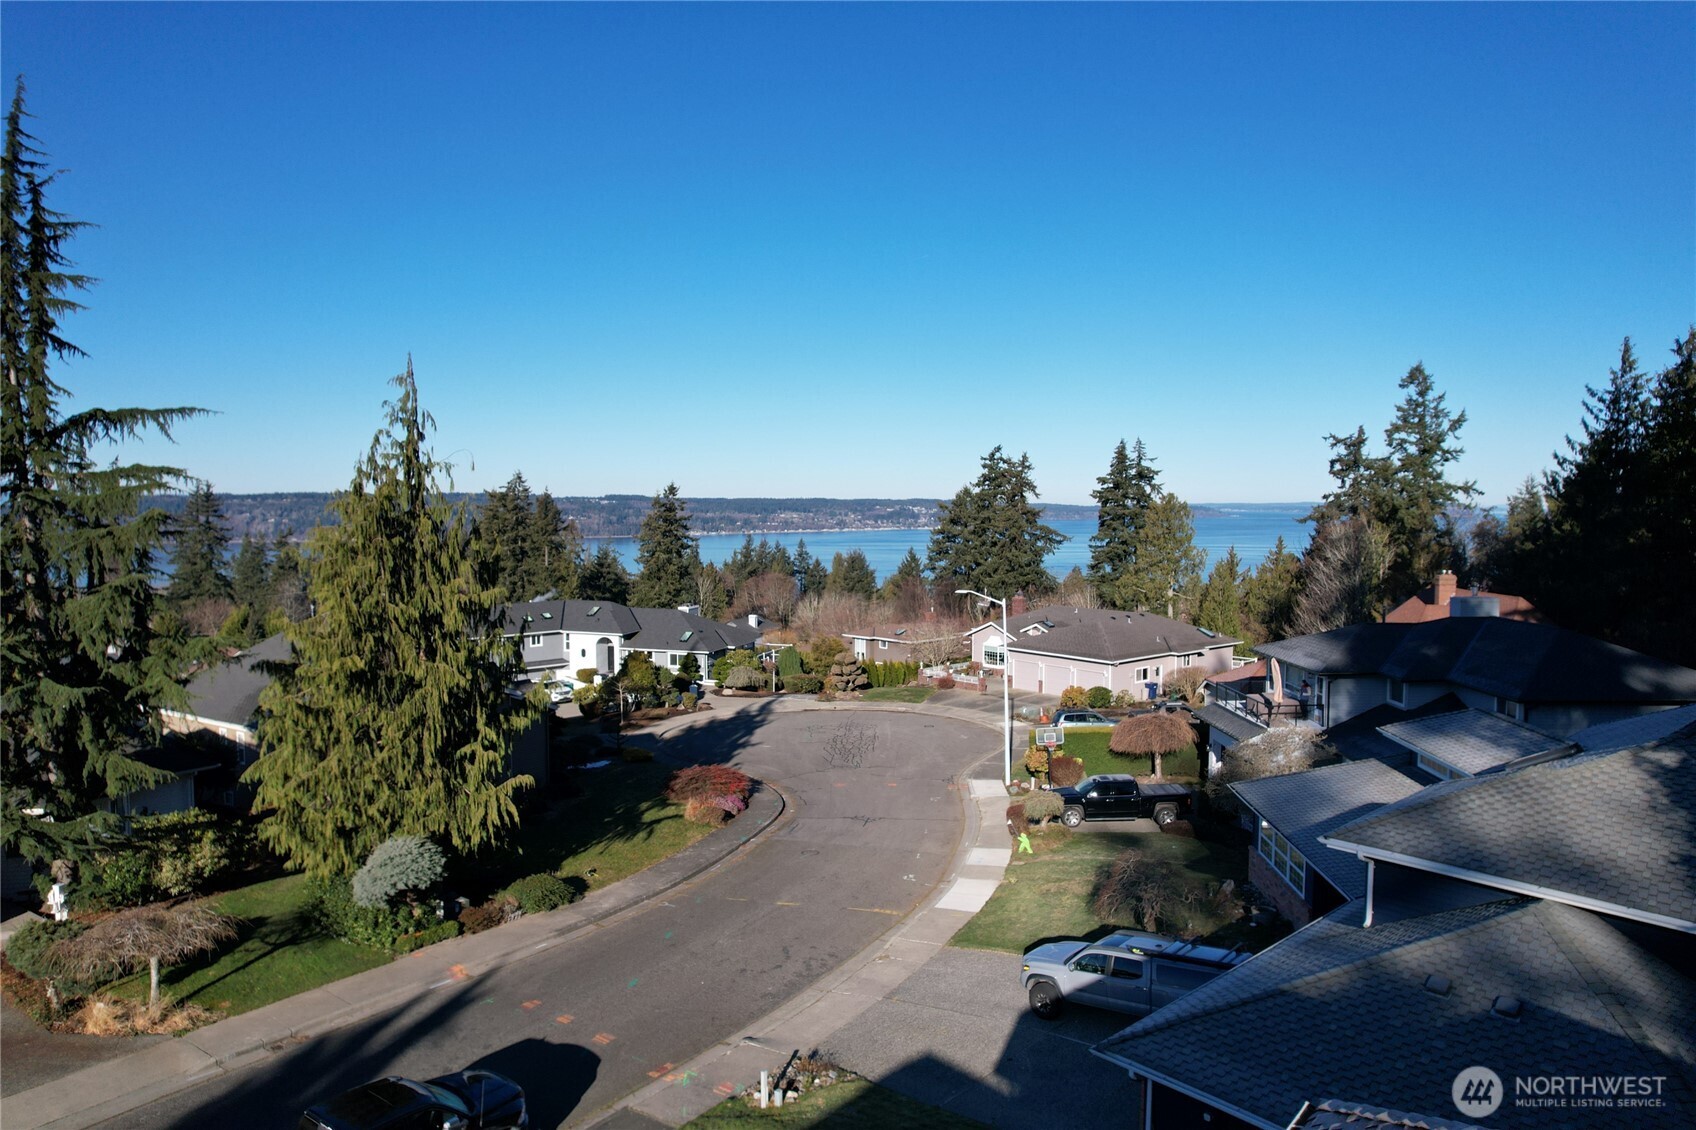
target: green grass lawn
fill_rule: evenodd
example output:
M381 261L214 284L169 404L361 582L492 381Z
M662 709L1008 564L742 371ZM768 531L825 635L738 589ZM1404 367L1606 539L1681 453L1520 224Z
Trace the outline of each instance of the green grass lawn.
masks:
M737 1096L724 1101L685 1125L684 1130L739 1130L750 1127L803 1128L828 1125L833 1130L974 1130L983 1124L912 1099L863 1079L853 1078L809 1093L781 1108L769 1106L764 1111Z
M251 885L208 900L215 909L246 920L235 944L215 956L162 970L160 991L178 1002L192 1003L233 1016L301 992L389 962L389 954L320 934L306 915L305 877L292 876ZM129 999L146 1000L149 979L145 971L112 985L111 992Z
M1152 759L1145 756L1123 756L1111 753L1108 748L1111 728L1089 728L1067 727L1064 736L1064 744L1059 752L1084 761L1085 775L1126 773L1142 776L1153 774ZM1200 780L1198 756L1193 746L1183 752L1162 757L1163 779L1194 782Z
M1035 855L1016 855L990 901L952 938L951 945L1020 954L1041 941L1072 937L1100 937L1116 928L1141 926L1135 922L1104 922L1089 909L1100 875L1121 851L1136 849L1147 859L1172 860L1202 885L1216 885L1228 878L1243 883L1247 873L1246 848L1156 832L1071 832L1052 826L1030 833ZM1175 911L1182 921L1162 924L1164 932L1199 935L1228 944L1240 942L1259 949L1277 938L1270 930L1250 931L1205 902Z
M924 686L895 687L875 688L864 692L861 697L864 701L883 702L894 702L915 704L924 702L935 693L936 688Z

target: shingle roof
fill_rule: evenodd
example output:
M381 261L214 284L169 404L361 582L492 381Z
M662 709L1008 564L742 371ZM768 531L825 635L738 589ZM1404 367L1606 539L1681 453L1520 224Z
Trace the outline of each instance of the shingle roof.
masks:
M546 600L511 604L504 609L505 633L511 635L564 631L583 632L601 632L627 636L639 629L632 609L623 605L602 601L572 600Z
M1211 703L1202 707L1196 714L1198 719L1238 741L1248 740L1266 732L1265 727L1217 703Z
M1028 654L1056 655L1111 662L1148 657L1189 654L1234 644L1240 641L1151 613L1049 606L1008 618L1008 630L1015 638L1009 649ZM1021 633L1035 625L1046 625L1043 632L1027 636Z
M1666 738L1692 724L1696 724L1696 704L1682 707L1660 709L1630 718L1591 726L1569 735L1567 740L1578 746L1585 752L1607 752Z
M1436 759L1464 774L1476 775L1522 758L1550 752L1568 746L1568 742L1502 716L1472 708L1383 725L1380 734L1415 751Z
M1092 1049L1140 1074L1170 1080L1278 1126L1286 1125L1315 1093L1367 1095L1388 1108L1424 1111L1453 1109L1451 1087L1458 1073L1473 1065L1492 1066L1512 1093L1514 1073L1666 1077L1667 1116L1689 1108L1696 1065L1696 985L1637 945L1601 916L1547 901L1512 899L1362 929L1360 902L1348 904ZM1593 1127L1598 1113L1593 1108L1511 1107L1512 1125L1537 1128ZM1524 1002L1516 1021L1492 1013L1501 996ZM1425 987L1433 974L1449 980L1446 994Z
M1608 909L1628 917L1696 930L1696 726L1660 743L1542 763L1509 772L1443 782L1355 822L1332 829L1326 841L1373 855L1394 857L1426 869L1460 874L1485 884Z
M1478 1125L1424 1114L1415 1114L1383 1108L1375 1105L1327 1098L1318 1103L1290 1124L1287 1130L1485 1130Z
M1355 855L1330 849L1320 844L1319 837L1333 829L1419 791L1423 785L1404 773L1374 760L1345 763L1293 774L1236 783L1229 786L1248 807L1278 830L1315 870L1348 898L1363 898L1366 893L1366 864Z
M674 609L632 608L626 610L632 615L636 625L634 631L626 635L625 645L650 650L698 651L710 653L753 646L760 637L760 630L744 625L719 623L703 616Z
M1393 723L1445 713L1464 708L1464 702L1457 696L1451 693L1416 708L1405 710L1389 704L1379 705L1332 726L1324 732L1325 737L1341 756L1350 760L1377 760L1405 771L1413 765L1413 754L1408 748L1385 737L1379 732L1380 727Z
M1696 671L1548 624L1485 618L1449 619L1417 624L1363 624L1256 646L1259 653L1322 675L1378 674L1410 681L1441 681L1521 702L1696 703Z
M287 662L292 657L292 649L285 636L281 633L269 637L231 659L196 674L185 687L190 701L186 713L205 720L243 726L250 726L257 711L260 694L273 678L261 668L267 663Z

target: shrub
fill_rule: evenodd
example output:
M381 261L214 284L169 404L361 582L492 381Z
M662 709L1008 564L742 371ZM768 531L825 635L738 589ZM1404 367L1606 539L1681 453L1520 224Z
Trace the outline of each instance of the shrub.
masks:
M1088 689L1086 699L1088 707L1099 710L1112 706L1112 691L1104 686L1095 686Z
M1058 795L1050 791L1038 790L1029 794L1024 801L1027 818L1035 822L1046 824L1049 820L1058 818L1062 814L1064 806Z
M684 818L689 822L711 826L722 824L727 817L727 813L710 798L694 798L685 802Z
M580 685L592 685L597 677L600 673L597 668L593 667L579 668L574 672L576 680Z
M746 773L727 765L703 765L688 767L675 772L668 783L666 793L667 800L674 804L685 803L691 800L709 800L714 797L732 795L745 799L752 791L752 780Z
M784 677L783 682L784 689L793 693L806 694L815 694L823 690L823 680L816 675L798 674Z
M507 904L499 898L461 910L458 920L465 933L472 934L479 933L503 924L507 919Z
M1069 787L1077 784L1084 778L1084 763L1079 759L1056 753L1050 758L1049 769L1050 782L1057 787Z
M731 669L720 683L727 688L738 690L756 690L764 687L769 683L766 674L758 668L747 666L740 666Z
M7 940L5 957L20 973L37 980L52 979L56 974L56 968L49 955L49 950L55 943L79 936L85 929L82 923L74 921L58 922L50 920L39 920L27 923Z
M742 797L735 795L725 795L710 798L710 802L721 809L732 818L739 814L747 808L747 803Z
M632 744L625 744L619 749L620 759L627 763L644 763L653 761L654 755L651 750L643 746Z
M396 953L408 953L443 940L458 936L462 930L461 921L449 919L438 923L420 932L404 935L398 939L394 948Z
M132 818L130 835L97 847L68 890L72 905L80 909L112 909L135 906L205 890L248 858L250 833L207 812L195 809L179 813Z
M392 949L402 935L415 931L420 917L413 908L405 906L361 907L354 901L351 882L345 875L326 879L309 880L310 915L326 933L356 944L385 950Z
M1006 810L1006 817L1009 827L1010 834L1015 835L1025 830L1028 825L1027 810L1025 802L1021 801L1009 805Z
M1092 900L1092 908L1103 923L1133 924L1149 931L1159 930L1163 924L1188 925L1191 914L1208 896L1205 888L1171 860L1145 858L1137 850L1128 850L1117 856L1098 881Z
M714 682L723 684L731 671L739 667L758 669L758 658L752 650L744 649L733 650L713 661L711 676Z
M679 704L684 711L693 711L697 704L697 697L694 693L685 692L680 697Z
M1063 708L1072 708L1083 707L1087 705L1088 693L1082 686L1074 686L1065 687L1061 694L1059 706Z
M1117 708L1130 708L1136 700L1132 691L1126 689L1115 692L1112 697L1112 705Z
M1033 745L1025 753L1023 763L1028 772L1034 775L1043 775L1049 771L1049 753L1046 747Z
M777 659L777 668L780 675L786 680L791 676L803 674L803 664L800 652L795 647L785 647L778 652Z
M508 886L502 893L502 897L515 903L526 914L543 913L572 902L572 891L562 879L549 873L537 873L523 878Z
M600 693L599 688L588 683L577 687L572 693L572 700L580 709L586 712L594 707L598 706Z
M375 848L352 880L352 898L359 907L369 908L383 906L403 892L424 890L440 882L445 870L445 859L441 848L428 839L418 836L394 836Z
M95 853L91 861L79 866L77 878L68 888L69 900L76 908L103 910L142 905L155 900L154 863L148 851L138 849Z
M940 689L954 689L957 685L956 681L951 674L945 673L937 679L935 685Z

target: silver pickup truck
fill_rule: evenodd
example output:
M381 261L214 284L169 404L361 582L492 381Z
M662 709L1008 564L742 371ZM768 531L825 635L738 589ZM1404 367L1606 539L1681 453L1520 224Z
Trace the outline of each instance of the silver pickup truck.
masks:
M1253 956L1246 950L1210 946L1134 931L1118 931L1094 943L1070 939L1038 946L1025 955L1021 983L1027 991L1031 1010L1046 1020L1056 1017L1064 1002L1075 1002L1141 1016L1197 988Z

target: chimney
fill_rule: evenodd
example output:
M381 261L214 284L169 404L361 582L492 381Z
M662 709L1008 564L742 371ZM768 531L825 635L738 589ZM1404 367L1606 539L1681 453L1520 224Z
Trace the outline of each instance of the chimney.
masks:
M1015 593L1008 605L1008 612L1011 617L1021 615L1029 611L1028 601L1022 591Z
M1447 607L1456 590L1456 576L1451 572L1446 570L1439 573L1435 579L1433 603L1439 607Z

